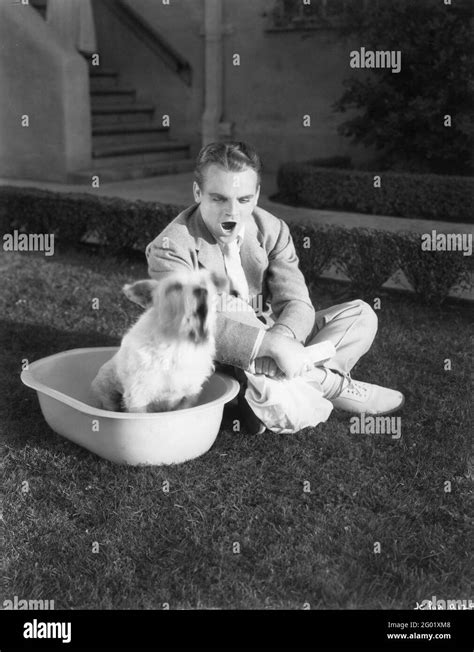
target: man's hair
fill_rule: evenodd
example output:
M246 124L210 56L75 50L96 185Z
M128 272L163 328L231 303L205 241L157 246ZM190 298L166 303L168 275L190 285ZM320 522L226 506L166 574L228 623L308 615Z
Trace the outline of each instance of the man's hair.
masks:
M203 147L198 155L194 172L194 178L201 189L203 189L204 173L206 168L212 164L217 165L228 171L236 172L240 172L248 168L253 169L257 175L257 186L261 181L261 174L262 166L260 158L254 148L249 144L239 141L231 141L229 142L217 142L211 143Z

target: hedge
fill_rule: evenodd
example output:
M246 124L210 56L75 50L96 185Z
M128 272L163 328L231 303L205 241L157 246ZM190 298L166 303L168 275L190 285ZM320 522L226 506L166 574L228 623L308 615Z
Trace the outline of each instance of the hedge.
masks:
M369 172L342 168L350 163L344 163L344 157L339 157L339 167L324 167L316 165L312 162L289 162L280 166L277 174L278 196L280 200L300 206L322 209L345 211L411 218L419 218L470 223L474 212L474 178L470 177L410 174L387 172ZM381 176L381 188L374 187L374 175ZM332 163L337 164L337 156Z
M54 233L59 245L63 243L77 242L87 234L94 234L99 240L107 243L107 248L112 254L129 247L144 248L184 207L159 203L75 193L59 193L33 188L8 187L0 187L0 227L3 232L22 228L31 233Z
M373 298L378 295L382 286L400 267L409 279L415 292L422 301L431 304L441 304L455 286L471 287L470 275L472 258L459 251L421 251L421 234L405 233L391 233L370 229L298 224L291 224L291 230L301 269L309 286L333 263L345 272L351 281L353 292L362 298ZM58 193L35 189L0 187L0 228L3 234L15 229L28 233L54 233L60 248L63 243L76 244L87 234L95 233L103 243L103 247L110 253L117 254L123 249L144 249L183 208L157 202L134 201L83 194Z

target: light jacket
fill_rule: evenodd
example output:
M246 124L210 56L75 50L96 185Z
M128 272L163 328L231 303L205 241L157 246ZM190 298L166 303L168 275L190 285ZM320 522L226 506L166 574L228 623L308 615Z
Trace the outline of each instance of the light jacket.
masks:
M315 314L287 224L264 209L256 206L249 221L245 223L245 236L240 249L241 261L249 287L249 303L253 306L262 304L262 311L258 318L254 312L230 311L218 308L216 330L216 360L221 363L233 365L248 371L259 331L276 323L284 325L291 330L297 340L304 343L313 328ZM204 223L198 203L194 204L178 215L146 248L149 276L159 281L172 271L185 269L194 270L204 268L224 278L226 274L222 250Z

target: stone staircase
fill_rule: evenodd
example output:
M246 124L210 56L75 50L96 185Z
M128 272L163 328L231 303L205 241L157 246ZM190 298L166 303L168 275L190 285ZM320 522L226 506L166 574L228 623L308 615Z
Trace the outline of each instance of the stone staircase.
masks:
M68 175L68 183L90 183L93 176L98 175L102 183L189 171L193 169L194 163L190 156L190 147L188 143L172 139L169 127L165 127L155 121L155 108L153 104L137 101L135 88L120 86L119 72L115 70L92 66L89 60L91 105L92 139L92 164L90 169L74 171ZM45 18L46 12L47 0L30 0L30 4Z

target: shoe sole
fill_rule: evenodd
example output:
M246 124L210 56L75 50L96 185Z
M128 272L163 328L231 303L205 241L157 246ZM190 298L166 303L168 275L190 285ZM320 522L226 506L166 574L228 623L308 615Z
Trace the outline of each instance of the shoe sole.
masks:
M389 411L372 413L372 412L366 413L368 412L359 412L361 413L345 410L342 408L333 408L340 411L351 414L367 414L371 416L387 416L396 412L402 409L405 404L405 395L402 394L402 400L400 404L395 408Z
M405 397L402 393L402 400L399 406L387 412L379 413L376 414L385 415L389 415L394 413L397 412L402 409L405 404Z

